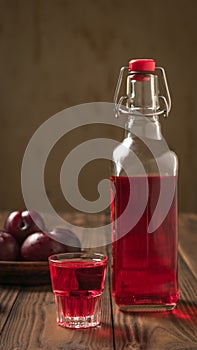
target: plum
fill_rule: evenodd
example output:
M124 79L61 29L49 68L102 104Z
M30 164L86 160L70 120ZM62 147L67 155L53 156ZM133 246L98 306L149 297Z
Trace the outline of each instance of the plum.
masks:
M26 211L15 211L10 213L5 221L4 225L5 231L10 233L18 242L21 245L26 238L31 234L42 230L43 231L45 227L44 222L40 215L37 213L38 212L25 210Z
M6 232L2 231L0 231L0 260L11 261L17 260L19 257L19 252L20 250L19 245L15 238L10 234Z
M60 227L54 229L48 233L51 238L59 242L60 242L66 246L67 252L73 252L80 251L81 245L79 238L76 235L76 234L68 229Z
M23 243L21 249L21 256L24 260L29 261L47 261L49 256L53 254L62 253L67 252L69 248L68 247L68 246L58 242L50 237L46 234L42 232L37 232L28 236L24 242ZM76 247L75 250L76 252Z

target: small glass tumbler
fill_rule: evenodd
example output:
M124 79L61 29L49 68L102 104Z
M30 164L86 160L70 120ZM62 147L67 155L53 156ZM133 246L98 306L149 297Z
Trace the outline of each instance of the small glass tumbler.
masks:
M52 286L56 304L57 320L58 325L68 328L85 328L94 327L100 324L101 320L101 300L105 281L108 257L99 253L79 252L74 253L65 253L53 255L49 257L49 263Z

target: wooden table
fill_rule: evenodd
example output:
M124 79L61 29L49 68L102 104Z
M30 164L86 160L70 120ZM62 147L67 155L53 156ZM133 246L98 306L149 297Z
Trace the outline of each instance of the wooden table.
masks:
M120 312L112 300L110 291L109 272L103 297L102 321L102 325L96 328L84 330L71 330L62 328L56 325L56 320L54 298L50 286L35 287L5 286L0 286L0 350L35 350L39 349L54 350L97 350L109 350L113 349L118 350L197 350L197 215L191 214L180 214L179 265L179 284L181 292L181 299L176 309L171 313L125 314ZM105 216L91 216L90 220L105 222ZM80 215L75 215L76 222L83 222L84 217Z

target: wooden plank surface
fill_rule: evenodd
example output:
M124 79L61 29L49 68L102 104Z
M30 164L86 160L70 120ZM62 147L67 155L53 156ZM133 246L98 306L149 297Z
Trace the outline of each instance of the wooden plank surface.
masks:
M0 285L0 335L6 322L9 316L11 310L13 306L20 291L20 287L3 286L1 287Z
M197 281L197 215L195 214L181 214L179 217L179 249L180 253L192 272L195 276Z

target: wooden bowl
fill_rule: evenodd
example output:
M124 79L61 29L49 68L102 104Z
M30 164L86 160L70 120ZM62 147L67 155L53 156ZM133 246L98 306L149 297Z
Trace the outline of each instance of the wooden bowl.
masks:
M28 286L50 284L50 278L49 267L48 262L36 261L27 262L19 261L0 261L0 284L7 284Z

